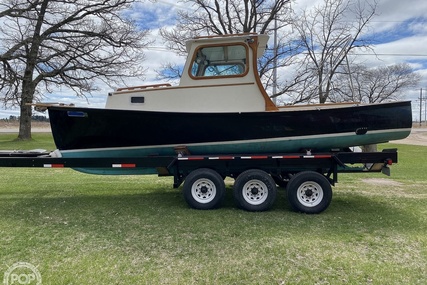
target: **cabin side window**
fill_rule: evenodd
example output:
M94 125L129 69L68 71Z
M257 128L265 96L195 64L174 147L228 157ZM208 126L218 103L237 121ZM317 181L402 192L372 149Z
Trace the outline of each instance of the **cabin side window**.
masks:
M194 59L191 70L191 77L196 78L201 78L223 76L221 77L244 76L247 72L247 48L243 45L225 45L223 46L218 46L202 47L197 50Z

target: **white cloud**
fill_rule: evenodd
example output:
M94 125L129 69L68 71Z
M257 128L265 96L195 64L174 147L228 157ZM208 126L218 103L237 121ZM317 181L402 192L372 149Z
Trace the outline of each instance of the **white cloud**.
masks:
M400 39L389 43L379 44L374 46L375 51L380 54L387 54L401 56L407 56L408 59L415 57L418 57L423 59L427 59L427 51L425 48L427 44L427 35L413 36Z
M404 21L408 19L422 17L426 17L425 13L427 9L427 1L423 0L413 0L409 1L393 0L379 0L378 3L378 15L376 18L377 21L394 22Z

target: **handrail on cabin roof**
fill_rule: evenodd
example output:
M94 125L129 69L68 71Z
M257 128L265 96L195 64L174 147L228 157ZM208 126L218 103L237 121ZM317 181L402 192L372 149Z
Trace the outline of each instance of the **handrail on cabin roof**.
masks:
M246 33L230 34L217 35L199 36L192 38L194 39L206 39L228 37L248 36L257 36L258 34L259 33L251 32L250 33Z

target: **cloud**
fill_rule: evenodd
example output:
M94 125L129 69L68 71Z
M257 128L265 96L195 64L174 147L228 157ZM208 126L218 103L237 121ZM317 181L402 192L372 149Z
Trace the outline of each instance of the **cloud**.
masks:
M425 12L427 9L427 1L423 0L413 0L409 1L393 0L378 0L378 8L377 10L378 14L375 19L375 21L386 23L395 23L402 22L408 19L413 18L422 18L426 16Z
M403 38L390 42L382 44L378 44L374 46L376 53L381 54L388 54L391 56L395 56L397 57L402 56L406 59L409 59L417 57L421 59L427 59L427 50L424 48L427 44L427 35L414 36Z
M358 58L371 66L375 66L407 62L417 68L420 74L427 78L427 32L427 18L425 12L427 8L427 1L423 0L402 1L398 0L378 0L377 15L372 22L371 28L365 36L375 41L374 49L379 58L370 52L357 54ZM158 29L162 27L172 27L175 22L178 10L194 10L194 7L183 5L171 0L159 0L155 1L144 1L133 6L126 14L128 18L134 20L140 28L152 30L150 38L154 42L145 50L146 58L144 66L148 70L144 81L128 78L124 84L130 86L158 83L155 70L160 68L163 63L170 62L182 65L185 59L168 50L158 34ZM100 91L87 98L79 98L70 90L64 87L46 95L45 101L54 102L74 103L78 106L84 106L102 108L111 89L99 81ZM298 12L305 7L310 7L321 4L323 0L301 0L292 3L292 8ZM12 113L16 115L18 110L0 110L0 117L7 117ZM416 98L418 90L408 92L410 98ZM424 79L421 86L427 87L427 83ZM288 72L282 76L289 76Z

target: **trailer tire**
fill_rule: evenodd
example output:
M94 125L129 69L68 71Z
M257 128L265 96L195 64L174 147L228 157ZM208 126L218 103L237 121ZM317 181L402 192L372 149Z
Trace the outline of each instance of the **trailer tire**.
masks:
M288 199L291 206L295 211L311 214L318 214L325 210L329 205L332 199L332 188L330 183L324 175L313 171L303 171L293 176L289 182L287 189Z
M236 180L233 189L234 200L239 208L249 211L265 211L271 208L276 198L277 192L277 187L272 177L267 173L261 170L254 169L252 170L248 170L240 174Z
M221 204L224 199L225 195L225 185L224 181L220 175L215 171L211 169L205 168L201 168L193 171L186 177L183 188L183 192L185 200L189 206L195 209L205 210L212 209L220 207Z

